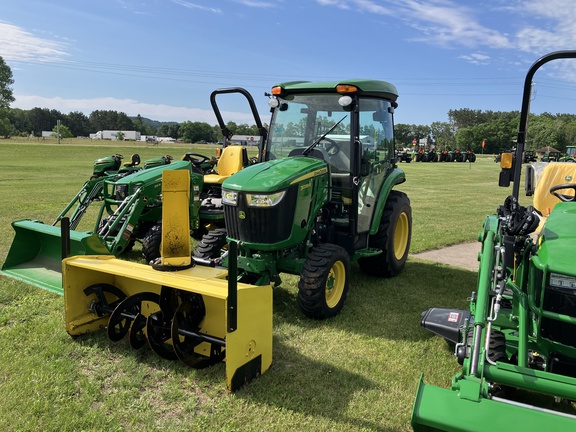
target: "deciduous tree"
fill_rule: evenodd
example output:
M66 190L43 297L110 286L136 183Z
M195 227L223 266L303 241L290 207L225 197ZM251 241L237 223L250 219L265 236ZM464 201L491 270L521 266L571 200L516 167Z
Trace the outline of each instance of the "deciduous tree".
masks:
M15 100L11 87L14 83L12 72L9 66L5 63L4 59L0 55L0 108L8 108L11 103Z

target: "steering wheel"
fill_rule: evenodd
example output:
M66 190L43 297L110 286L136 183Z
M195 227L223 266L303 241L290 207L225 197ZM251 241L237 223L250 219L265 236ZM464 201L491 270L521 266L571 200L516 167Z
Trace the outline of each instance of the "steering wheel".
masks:
M563 202L575 202L576 200L576 183L571 183L573 184L562 184L556 185L551 188L550 189L550 193L551 193L558 198ZM575 195L568 195L557 192L555 191L561 190L563 189L572 189L575 193Z
M325 137L319 142L326 141L327 143L328 144L324 144L324 148L330 157L335 155L339 153L340 149L337 143L333 140L329 138Z
M210 163L211 160L207 156L199 154L191 153L186 153L186 154L183 160L186 160L191 162L195 165L199 166L205 163Z

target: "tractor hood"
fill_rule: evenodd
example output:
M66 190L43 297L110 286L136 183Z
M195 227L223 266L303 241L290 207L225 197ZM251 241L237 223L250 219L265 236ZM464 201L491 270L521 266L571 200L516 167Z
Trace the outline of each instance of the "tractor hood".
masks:
M558 203L553 210L547 219L542 234L538 256L539 260L544 264L552 271L563 274L576 275L576 269L574 266L574 256L576 252L576 232L574 228L576 220L576 206L572 203Z
M161 179L163 170L172 170L187 169L191 171L191 163L188 161L176 161L169 164L159 166L140 171L134 174L112 181L118 185L125 185L141 183L142 184L147 184L151 181Z
M316 158L299 156L297 157L288 157L264 162L250 166L236 173L223 182L223 188L228 190L266 193L288 188L292 184L327 173L328 171L326 162Z

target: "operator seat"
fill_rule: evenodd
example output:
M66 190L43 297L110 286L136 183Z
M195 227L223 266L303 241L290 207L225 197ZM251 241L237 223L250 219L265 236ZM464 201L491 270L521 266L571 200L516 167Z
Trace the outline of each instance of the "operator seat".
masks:
M540 211L543 217L541 222L536 232L540 232L546 217L547 217L554 207L561 200L550 192L550 188L559 184L576 183L576 163L568 162L554 162L548 164L544 169L541 174L536 185L533 201L533 205L536 210ZM559 191L566 195L574 195L574 190Z
M229 146L224 148L220 157L217 163L217 174L208 174L204 176L204 183L215 184L222 184L224 180L225 180L248 165L248 157L246 148L239 146Z
M134 167L139 165L141 161L139 154L133 154L131 157L131 162L125 163L124 166L127 167Z

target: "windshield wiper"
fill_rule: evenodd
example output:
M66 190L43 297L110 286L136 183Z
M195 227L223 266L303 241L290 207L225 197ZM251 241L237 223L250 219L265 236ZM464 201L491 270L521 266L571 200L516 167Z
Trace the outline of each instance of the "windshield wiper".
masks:
M326 132L310 145L303 151L302 155L306 156L313 150L315 146L319 143L341 123L347 116L346 114L345 116L336 123Z

